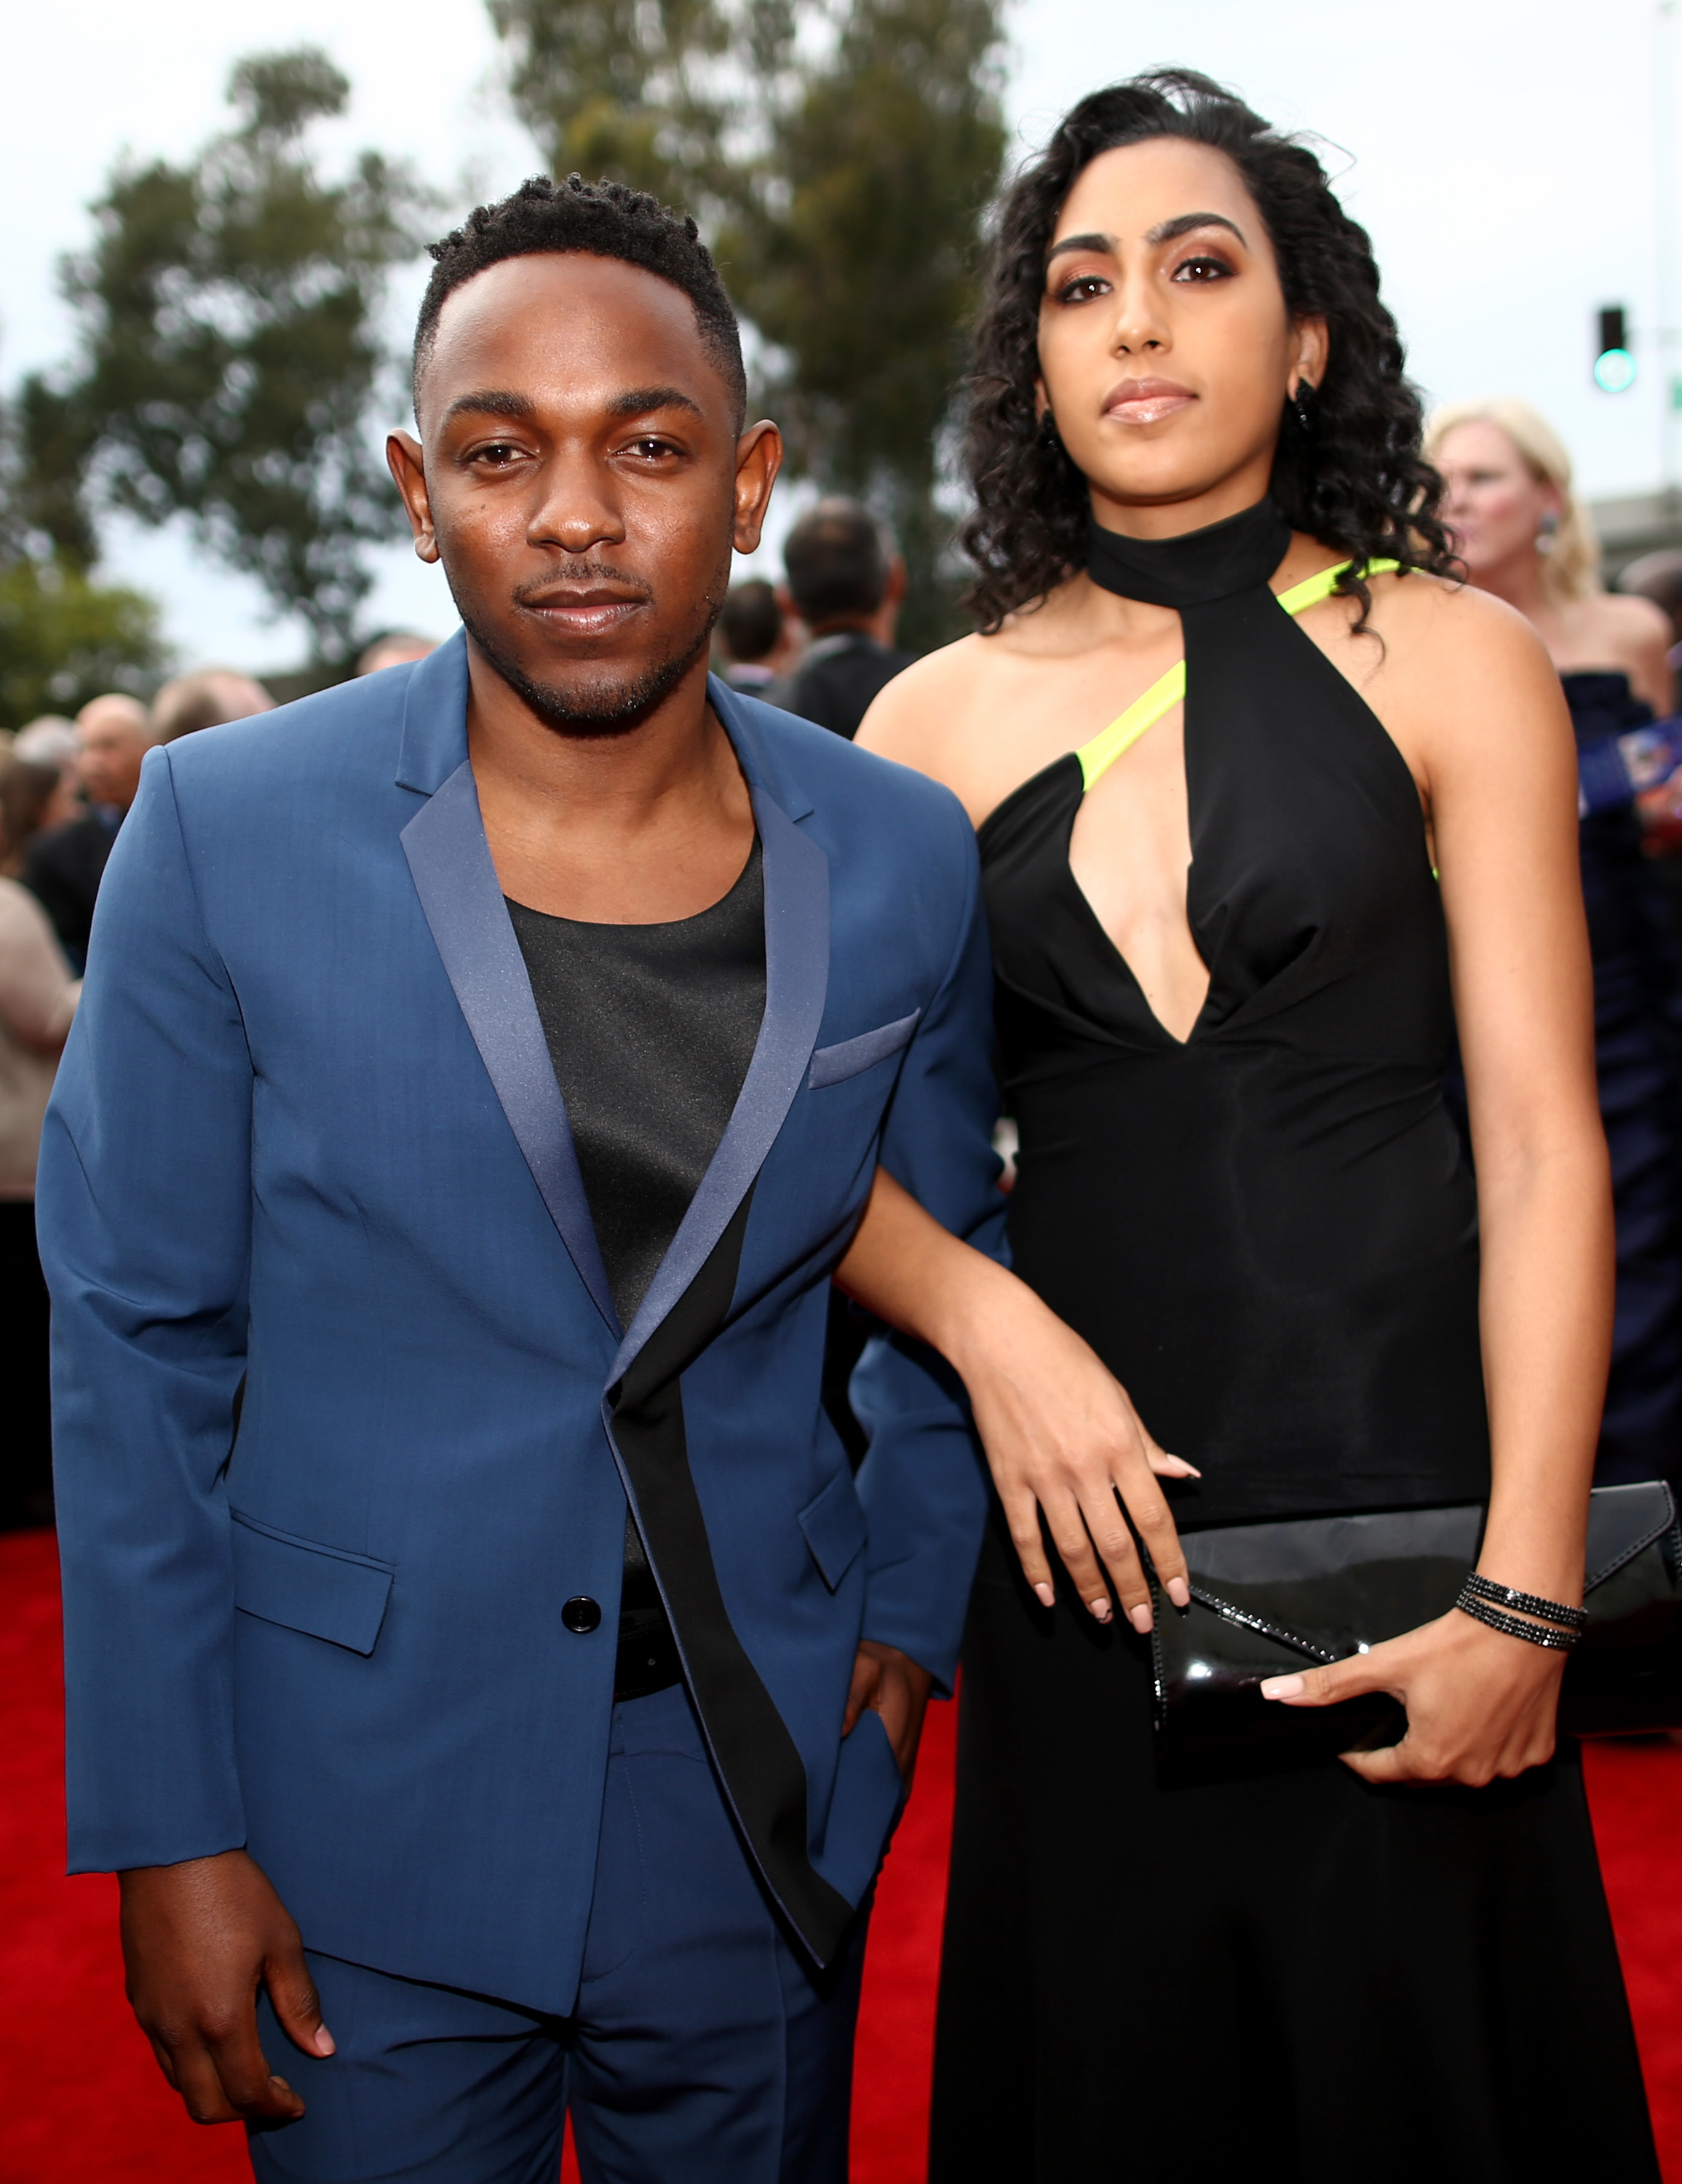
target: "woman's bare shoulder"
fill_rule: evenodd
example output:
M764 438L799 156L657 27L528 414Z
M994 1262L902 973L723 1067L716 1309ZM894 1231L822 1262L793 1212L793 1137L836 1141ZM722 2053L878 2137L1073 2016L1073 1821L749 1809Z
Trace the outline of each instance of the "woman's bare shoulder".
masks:
M944 778L942 760L955 741L962 741L973 717L985 702L993 642L971 634L919 659L886 685L872 704L855 739L860 746L922 772Z

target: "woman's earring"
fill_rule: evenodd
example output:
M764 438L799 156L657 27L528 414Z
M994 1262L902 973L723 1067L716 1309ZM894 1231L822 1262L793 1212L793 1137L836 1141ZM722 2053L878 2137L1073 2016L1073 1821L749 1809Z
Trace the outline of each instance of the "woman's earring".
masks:
M1050 448L1061 448L1061 443L1052 411L1049 407L1041 414L1039 424L1038 438L1041 444Z
M1540 556L1549 556L1556 550L1559 525L1559 518L1557 511L1548 510L1541 516L1534 543L1535 552Z
M1299 379L1290 398L1290 405L1299 428L1306 435L1312 432L1314 420L1314 405L1317 392L1315 387L1305 379Z

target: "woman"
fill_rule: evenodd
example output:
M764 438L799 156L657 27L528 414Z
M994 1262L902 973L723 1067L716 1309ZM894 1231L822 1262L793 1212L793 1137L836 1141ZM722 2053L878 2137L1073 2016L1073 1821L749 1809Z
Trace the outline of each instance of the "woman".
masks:
M1610 1323L1611 1206L1594 1087L1570 726L1545 652L1518 616L1455 582L1412 396L1364 235L1343 215L1316 160L1201 76L1167 74L1113 87L1078 105L1005 198L982 315L969 450L981 632L912 667L879 699L860 740L950 784L977 822L999 975L1000 1053L1022 1150L1010 1219L1016 1271L1124 1383L1152 1441L1201 1472L1167 1484L1180 1525L1490 1498L1481 1571L1567 1610L1581 1597L1585 1511ZM969 1275L894 1205L874 1206L841 1277L944 1346L971 1385L1000 1495L972 1606L935 2098L934 2181L1230 2175L1306 2181L1657 2176L1638 2070L1574 1755L1553 1749L1561 1654L1453 1613L1362 1658L1263 1686L1284 1707L1383 1688L1406 1708L1401 1743L1290 1770L1161 1785L1151 1764L1147 1623L1124 1552L1108 1565L1126 1622L1094 1557L1117 1531L1108 1481L1011 1418L1011 1278ZM1440 1096L1452 975L1478 1159L1479 1209ZM1142 1507L1134 1450L1113 1476Z
M48 1301L35 1241L34 1200L36 1164L44 1112L80 992L39 902L12 878L0 876L0 1323L6 1329L5 1461L0 1468L0 1529L52 1520L47 1342ZM59 788L57 770L13 756L0 765L0 856L5 871Z
M1581 869L1595 976L1596 1048L1600 1106L1611 1152L1617 1238L1617 1288L1612 1364L1596 1468L1601 1484L1682 1474L1682 1219L1679 1219L1677 1127L1682 1100L1675 1066L1675 970L1652 866L1641 855L1640 824L1631 800L1587 811L1580 822ZM1593 529L1572 491L1569 456L1546 421L1521 401L1501 399L1452 405L1433 418L1427 447L1445 482L1443 511L1472 582L1511 605L1532 623L1560 675L1579 745L1591 768L1596 748L1672 710L1669 621L1650 599L1608 594L1601 585Z

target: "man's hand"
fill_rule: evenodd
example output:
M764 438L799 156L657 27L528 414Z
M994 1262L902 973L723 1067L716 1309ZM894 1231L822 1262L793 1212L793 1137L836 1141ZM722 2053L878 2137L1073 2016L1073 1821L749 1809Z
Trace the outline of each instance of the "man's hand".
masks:
M131 1869L121 1874L121 1929L128 1998L166 2076L195 2121L209 2124L247 2120L292 2120L303 2114L304 2104L283 2078L271 2074L259 2042L256 2014L257 1991L265 1986L283 2031L304 2053L324 2057L335 2053L305 1962L299 1933L264 1872L244 1851L234 1851L172 1865Z
M932 1675L896 1647L864 1640L856 1654L842 1732L844 1737L850 1734L866 1708L879 1713L905 1784L911 1781L933 1680Z

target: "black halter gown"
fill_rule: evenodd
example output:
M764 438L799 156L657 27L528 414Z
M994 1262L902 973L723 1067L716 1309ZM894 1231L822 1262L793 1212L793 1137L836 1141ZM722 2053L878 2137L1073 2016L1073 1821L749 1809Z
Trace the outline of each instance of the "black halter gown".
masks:
M1192 851L1187 916L1211 977L1207 1001L1184 1044L1161 1026L1072 877L1069 840L1098 744L1054 763L1004 802L980 833L996 961L1001 1065L1022 1149L1010 1221L1016 1268L1117 1373L1161 1442L1203 1468L1201 1485L1174 1490L1182 1524L1482 1498L1489 1465L1478 1334L1475 1199L1439 1088L1451 1023L1445 931L1411 772L1373 714L1267 588L1289 535L1267 504L1203 533L1148 545L1096 535L1090 573L1114 591L1180 609L1185 633L1185 760ZM1022 1582L997 1513L978 1571L964 1656L958 1794L937 2053L931 2184L1108 2184L1174 2174L1306 2184L1515 2184L1657 2178L1635 2052L1574 1753L1487 1791L1373 1789L1338 1764L1166 1786L1152 1768L1146 1648L1121 1624L1097 1627L1067 1589L1044 1612Z

